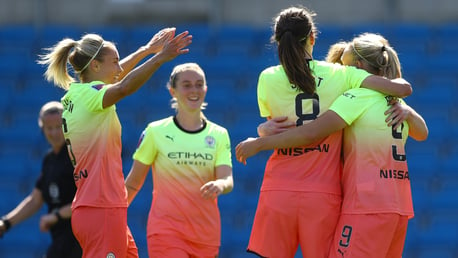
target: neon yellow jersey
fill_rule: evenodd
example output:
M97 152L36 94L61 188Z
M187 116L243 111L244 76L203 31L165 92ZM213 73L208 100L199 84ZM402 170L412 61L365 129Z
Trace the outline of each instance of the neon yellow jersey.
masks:
M122 147L121 140L121 126L114 105L105 109L102 106L102 100L107 88L103 82L96 81L89 83L72 83L68 91L61 100L64 106L63 118L64 122L63 128L70 156L75 165L74 178L77 190L72 206L74 208L81 206L104 207L127 207L127 192L124 185L124 177L122 169L121 151Z
M386 125L384 113L388 107L384 94L371 90L362 88L347 91L333 103L330 109L337 113L349 126L344 129L344 155L343 186L344 196L342 212L347 214L394 213L413 217L413 207L411 194L410 181L405 151L405 145L408 135L409 128L407 123L403 123L402 129L394 130Z
M148 221L148 235L157 233L178 235L183 238L193 242L208 245L219 246L221 233L220 216L216 200L206 200L201 197L200 188L206 183L216 179L215 170L216 166L227 165L232 167L231 156L231 149L229 135L226 129L209 121L205 125L201 130L194 132L186 131L180 127L172 116L149 124L142 134L138 147L133 155L134 159L144 164L152 166L153 176L153 199Z
M258 84L258 102L261 116L274 118L280 116L287 116L289 120L299 125L310 122L326 111L335 99L348 89L359 87L364 79L370 75L366 71L350 67L313 60L309 64L315 78L317 87L316 94L310 95L297 90L295 86L291 85L282 66L275 66L267 68L260 74ZM341 195L340 176L342 163L341 159L342 131L339 131L312 145L294 148L276 149L267 162L261 191L273 190L319 192Z

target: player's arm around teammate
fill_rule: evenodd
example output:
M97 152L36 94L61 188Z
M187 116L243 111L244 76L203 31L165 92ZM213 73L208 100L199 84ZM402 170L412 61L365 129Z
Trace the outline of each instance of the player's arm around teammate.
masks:
M366 70L372 74L385 76L389 78L396 79L401 76L401 68L399 60L396 54L391 50L386 52L392 56L388 57L394 62L390 66L378 64L380 68L375 68L377 64L371 65L364 60L356 53L352 42L339 42L330 46L326 59L329 62L351 65ZM403 121L407 121L409 125L409 135L416 140L421 141L426 139L428 135L428 130L425 121L416 111L406 104L397 100L390 102L391 106L385 111L387 126L394 126L395 130ZM285 121L285 117L277 117L260 124L257 129L259 136L267 136L283 132L294 127L291 122ZM281 144L275 146L269 144L268 149L299 146L315 142L324 137L328 134L346 127L346 124L340 123L338 117L328 114L331 120L335 120L336 124L330 126L336 126L336 130L326 131L320 131L320 134L311 136L309 140L304 139L297 141L298 139L293 139L288 143L283 141ZM377 34L361 34L369 40L379 41L384 46L389 47L388 40ZM248 155L251 156L264 149L258 150L246 146ZM242 145L236 147L236 150L240 150L240 155L242 155ZM255 138L250 138L245 142L256 142ZM380 50L366 49L366 51L381 52ZM363 52L369 58L374 56ZM236 158L239 160L239 153ZM400 79L401 84L404 79Z

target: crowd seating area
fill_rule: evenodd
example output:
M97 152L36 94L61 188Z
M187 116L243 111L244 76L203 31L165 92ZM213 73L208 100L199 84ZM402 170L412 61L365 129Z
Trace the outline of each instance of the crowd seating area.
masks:
M324 59L329 46L339 40L348 40L363 32L375 32L383 34L398 52L403 68L403 76L413 84L414 93L405 100L424 117L430 130L430 137L423 143L408 139L407 154L416 216L409 223L404 258L449 258L458 257L458 108L455 98L458 94L458 24L433 25L413 24L389 25L374 24L361 26L343 27L318 24L319 34L313 55L315 59ZM166 88L166 82L173 66L185 62L197 62L205 69L208 85L206 117L227 128L234 148L238 142L256 134L256 126L263 121L259 116L256 98L256 87L258 75L265 67L277 64L276 49L268 42L271 35L270 28L256 28L247 26L227 25L212 27L205 24L188 24L177 26L177 31L189 30L194 37L189 53L163 65L140 91L122 101L116 106L123 128L123 150L124 172L128 172L132 163L131 156L136 146L138 137L148 122L171 115L175 112L170 108L170 96ZM79 39L83 33L99 33L107 40L116 42L121 58L148 41L161 27L157 25L132 27L98 26L84 28L59 25L49 25L37 28L31 25L0 26L0 215L9 211L30 193L40 172L41 160L48 146L37 125L37 117L40 106L50 100L58 100L65 92L43 79L44 68L36 63L39 54L43 54L43 48L50 47L64 37ZM225 258L255 257L245 252L256 207L265 164L270 152L263 152L249 159L246 167L233 159L235 187L232 192L219 198L222 220L222 244L220 257ZM40 258L50 241L49 235L39 231L38 223L39 215L35 215L26 222L13 228L0 241L0 257ZM150 174L144 186L129 209L129 224L139 247L140 257L147 257L146 244L146 222L151 200L152 183ZM39 213L47 212L44 208Z

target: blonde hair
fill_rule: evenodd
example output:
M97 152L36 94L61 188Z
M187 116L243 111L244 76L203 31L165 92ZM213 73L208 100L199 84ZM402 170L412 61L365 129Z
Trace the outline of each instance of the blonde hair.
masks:
M63 111L63 106L60 102L56 101L51 101L46 103L41 107L38 118L38 124L41 129L43 126L43 118L48 115L53 114L58 114L62 115Z
M180 74L187 71L194 71L202 75L204 81L204 85L207 86L207 84L205 74L203 70L197 63L189 62L190 63L185 63L178 65L175 66L172 71L168 82L167 83L167 89L176 88L176 83ZM171 106L172 108L177 109L178 106L175 98L172 98L171 102ZM205 109L206 105L208 104L204 102L202 105L201 109Z
M368 71L391 79L402 77L401 66L398 56L395 50L390 46L388 41L382 36L378 34L368 33L364 33L352 40L350 44L355 58L367 63L370 67L372 71Z
M102 37L96 34L86 34L78 41L68 38L62 40L52 47L44 49L48 52L40 57L37 63L48 66L44 75L47 80L68 91L70 83L74 82L76 80L68 73L68 64L69 62L74 72L78 75L80 80L81 80L88 66L94 59L101 61L102 56L104 55L104 48L107 46L114 46L113 42L104 41Z
M341 41L331 45L326 56L325 61L331 63L335 63L342 64L342 62L341 58L346 47L347 47L348 43L349 42Z

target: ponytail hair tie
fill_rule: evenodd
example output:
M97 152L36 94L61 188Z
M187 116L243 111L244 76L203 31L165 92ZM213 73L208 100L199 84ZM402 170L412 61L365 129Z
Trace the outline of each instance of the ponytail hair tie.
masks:
M291 32L291 33L293 32L289 29L286 29L280 34L279 38L280 38L287 32Z

